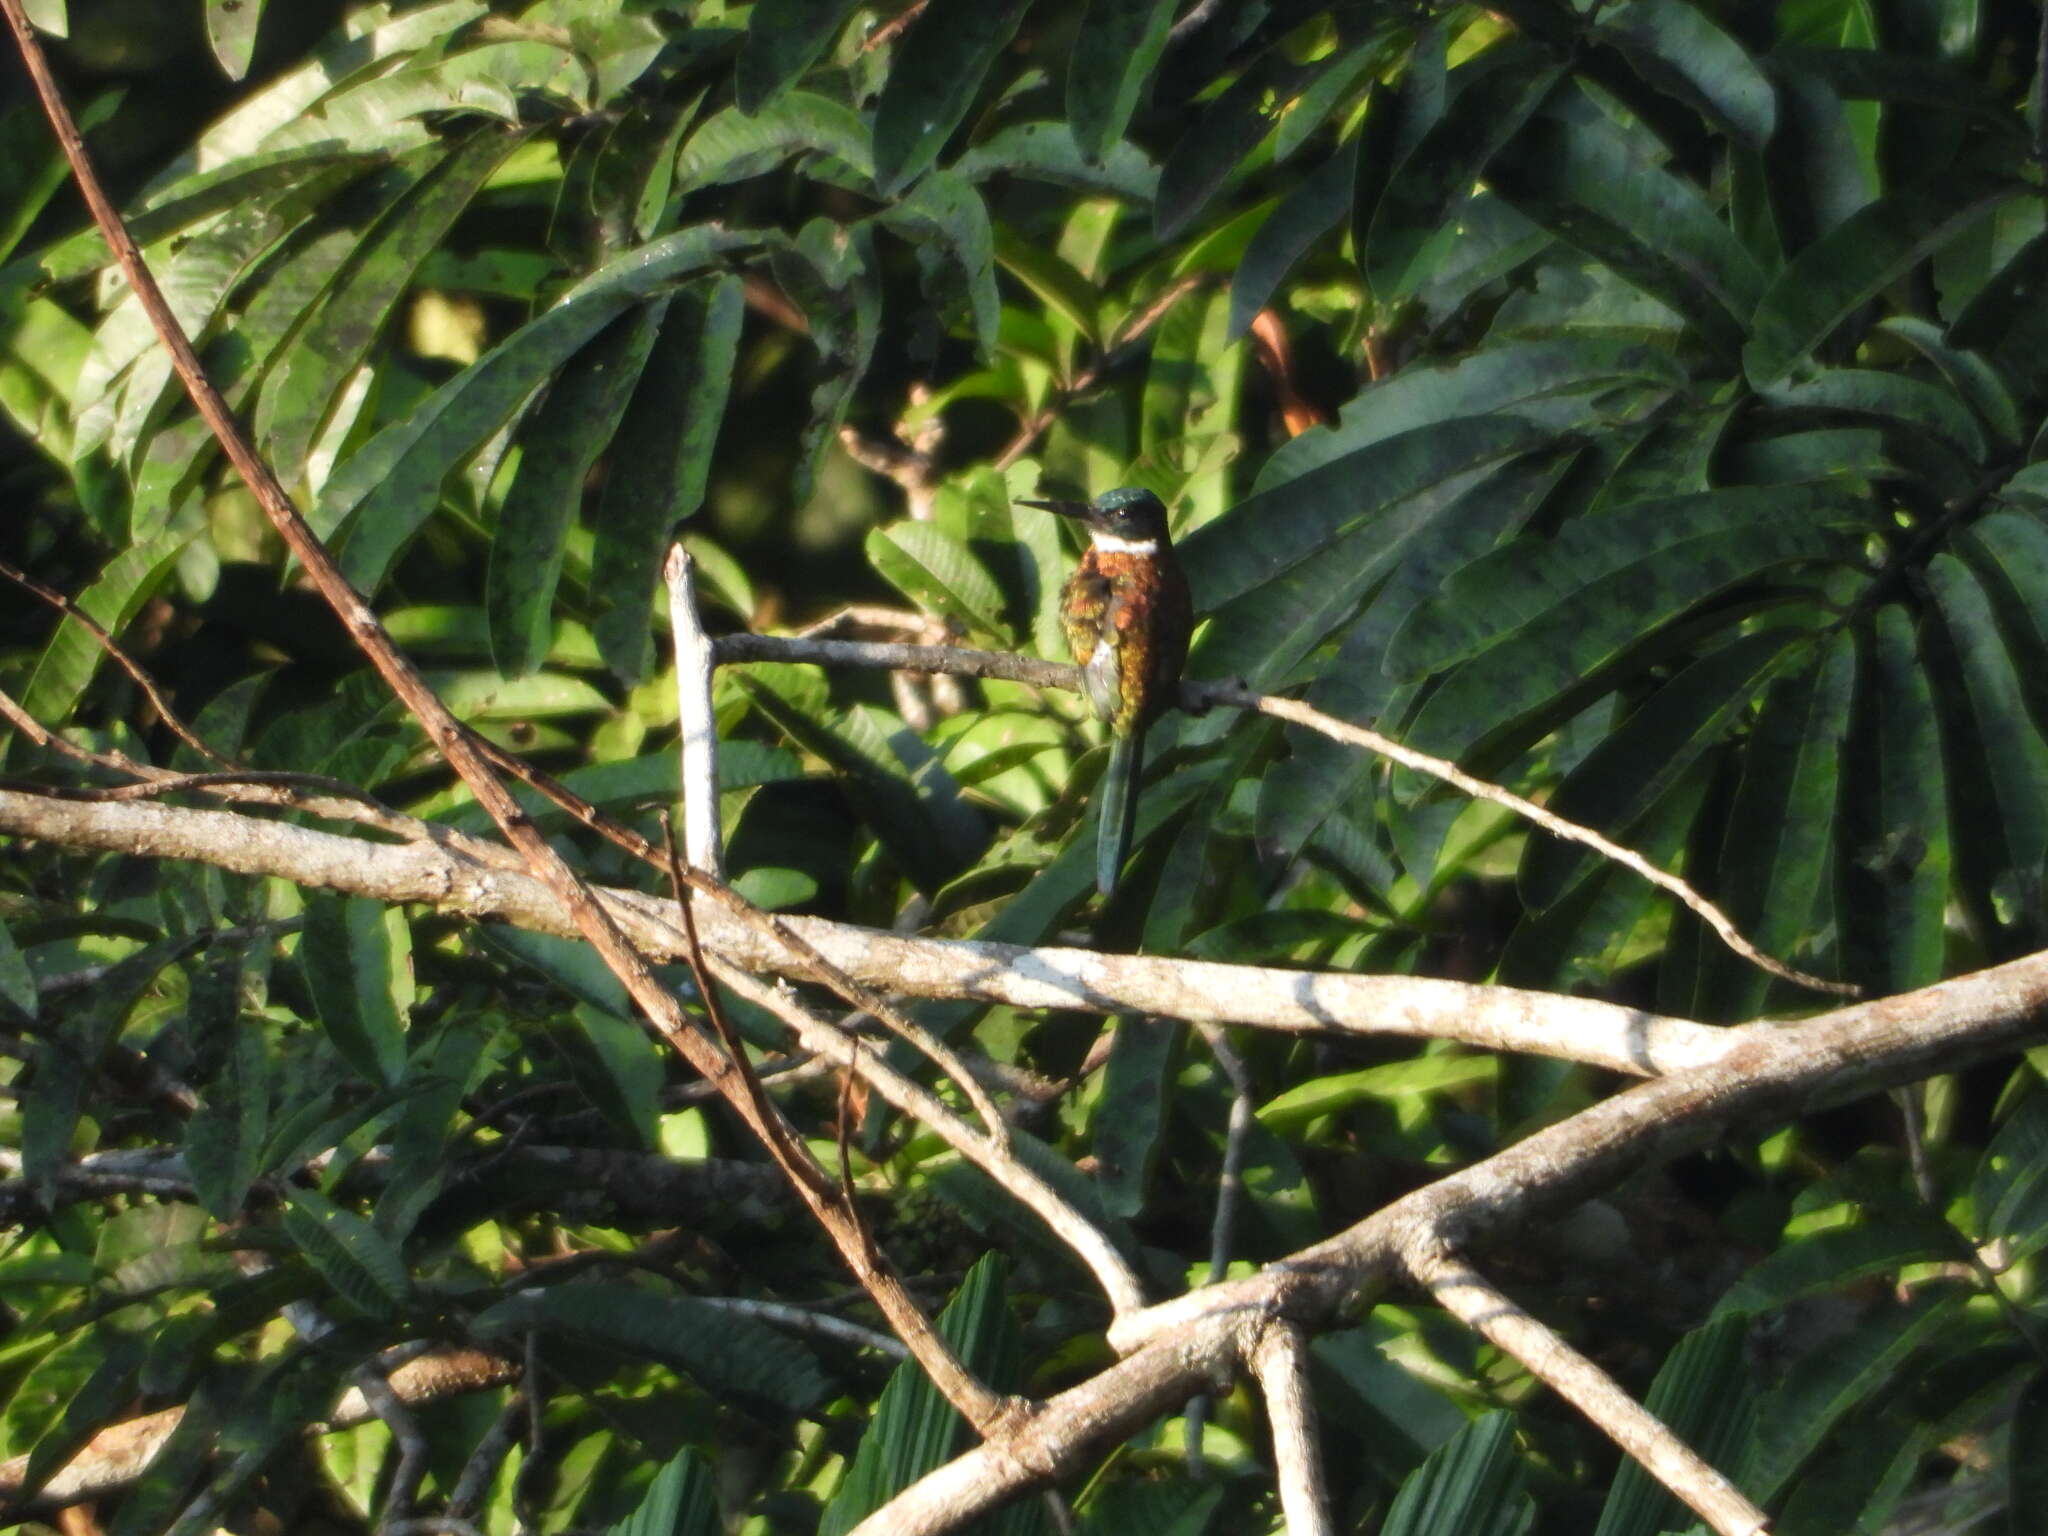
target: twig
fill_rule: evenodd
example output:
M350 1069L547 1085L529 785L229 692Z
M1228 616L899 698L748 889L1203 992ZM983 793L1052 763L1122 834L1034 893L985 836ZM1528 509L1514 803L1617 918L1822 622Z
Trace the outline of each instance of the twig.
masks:
M428 1445L413 1415L377 1366L367 1362L353 1370L349 1378L390 1433L399 1453L398 1465L392 1475L377 1529L380 1536L394 1536L393 1525L410 1515L428 1468Z
M994 1433L1013 1411L1010 1404L972 1375L912 1298L877 1249L851 1198L821 1169L755 1078L741 1039L725 1013L697 935L691 889L686 885L672 830L664 818L673 882L688 945L687 957L704 1006L742 1088L738 1095L752 1111L751 1119L766 1128L764 1145L830 1236L847 1265L942 1395L984 1438Z
M122 648L108 630L65 594L41 583L4 560L0 560L0 576L12 581L81 626L110 658L127 673L142 691L157 714L177 737L202 758L225 767L233 767L232 761L215 751L184 723L164 697L147 671Z
M853 1348L876 1351L900 1362L912 1357L903 1343L892 1335L803 1307L753 1298L723 1297L696 1297L697 1301L707 1306L760 1320L788 1331L830 1340Z
M1267 715L1366 750L1452 786L1470 796L1499 805L1557 837L1589 847L1676 897L1706 923L1731 950L1770 974L1815 991L1852 998L1860 992L1854 985L1811 975L1766 955L1743 936L1723 911L1683 880L1591 829L1566 820L1522 796L1468 774L1453 763L1412 749L1374 730L1343 721L1295 700L1260 694L1235 684L1183 681L1181 705L1196 711L1222 706ZM1079 668L1008 653L974 651L951 647L891 645L848 641L808 641L757 635L721 637L716 646L720 661L778 660L861 667L932 668L1068 690L1079 689Z
M1308 1349L1301 1331L1291 1324L1277 1323L1262 1332L1250 1352L1248 1364L1264 1395L1273 1444L1276 1479L1288 1536L1334 1536L1319 1445L1314 1401L1308 1378Z
M1721 1536L1754 1536L1767 1528L1767 1516L1599 1367L1489 1283L1465 1261L1432 1241L1423 1241L1402 1256L1405 1270L1451 1313L1505 1351L1582 1412Z
M691 558L680 540L671 546L663 571L668 592L681 736L680 768L684 823L684 845L689 866L714 879L723 879L716 719L712 704L713 653L696 604L691 576Z
M869 52L879 48L891 41L915 20L924 10L929 0L911 0L910 4L895 16L874 28L861 42L861 52Z
M1212 1219L1209 1265L1206 1283L1215 1286L1227 1277L1237 1214L1243 1195L1242 1173L1250 1131L1254 1123L1253 1087L1248 1069L1222 1026L1210 1020L1194 1024L1232 1086L1223 1161L1218 1180L1216 1204ZM1199 1476L1203 1465L1203 1428L1212 1405L1206 1393L1191 1400L1185 1416L1186 1430L1185 1458L1191 1473Z
M786 992L713 960L713 966L729 986L755 1004L773 1012L789 1024L803 1046L850 1072L856 1072L890 1106L921 1121L1038 1217L1089 1268L1119 1316L1142 1310L1146 1298L1135 1274L1107 1236L1010 1151L1008 1145L976 1133L925 1089L888 1067L878 1052L857 1052L857 1042L806 1011Z
M1205 274L1188 274L1172 283L1146 307L1126 319L1121 329L1106 341L1103 355L1058 389L1037 412L1027 418L1016 435L996 454L991 466L1000 472L1022 458L1038 440L1059 418L1069 402L1093 387L1105 374L1120 366L1130 349L1188 293L1212 280Z
M526 1397L524 1391L515 1391L469 1456L447 1500L447 1516L465 1520L473 1517L480 1508L504 1461L518 1441L519 1430L526 1414Z

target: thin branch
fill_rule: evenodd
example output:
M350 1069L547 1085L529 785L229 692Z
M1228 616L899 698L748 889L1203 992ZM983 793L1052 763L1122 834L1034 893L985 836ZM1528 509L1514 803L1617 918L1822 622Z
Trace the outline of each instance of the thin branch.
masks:
M233 762L217 752L185 724L163 696L150 674L121 647L110 632L64 593L48 587L4 560L0 560L0 576L12 581L75 622L90 635L98 646L135 682L166 726L188 747L207 761L230 768Z
M1755 1536L1767 1528L1768 1517L1592 1361L1494 1287L1465 1260L1432 1242L1419 1242L1401 1258L1410 1277L1455 1316L1507 1353L1577 1408L1721 1536Z
M1242 1172L1251 1129L1254 1124L1253 1087L1248 1068L1221 1025L1204 1020L1194 1025L1232 1086L1223 1161L1218 1180L1216 1203L1212 1218L1209 1265L1206 1283L1215 1286L1227 1277L1237 1215L1243 1196ZM1191 1400L1185 1413L1186 1434L1185 1457L1191 1473L1199 1476L1203 1467L1203 1430L1212 1404L1205 1393Z
M686 884L672 829L664 819L673 883L687 941L687 957L702 1001L756 1121L767 1129L764 1145L831 1237L851 1271L944 1398L983 1436L993 1433L1010 1412L1009 1403L973 1376L900 1282L859 1217L848 1191L832 1182L761 1087L737 1031L726 1015L696 931L692 893Z
M743 997L785 1020L805 1048L862 1078L887 1104L933 1129L946 1143L1032 1212L1088 1266L1119 1316L1142 1310L1146 1301L1137 1277L1109 1238L1036 1173L1014 1156L1008 1145L978 1134L925 1089L890 1068L877 1052L859 1052L856 1040L809 1013L786 992L714 960L721 978Z
M680 767L684 825L684 845L689 866L712 878L723 880L716 718L712 704L713 652L695 600L691 558L680 540L671 546L663 571L668 593L681 737Z
M1288 1536L1335 1536L1320 1451L1313 1393L1309 1383L1307 1342L1299 1329L1286 1323L1277 1323L1263 1331L1249 1353L1247 1362L1264 1395L1273 1444L1276 1479Z
M479 1511L501 1467L518 1440L526 1409L525 1393L514 1391L488 1430L473 1449L448 1497L446 1512L449 1517L468 1520Z
M1854 985L1810 975L1767 955L1743 937L1730 918L1689 884L1592 829L1570 822L1518 794L1470 775L1451 762L1414 750L1376 731L1341 720L1292 699L1259 694L1236 684L1189 681L1181 683L1181 705L1197 712L1220 706L1264 714L1364 749L1451 786L1472 797L1499 805L1555 836L1591 848L1677 898L1706 922L1730 949L1768 973L1812 990L1844 997L1859 995ZM720 661L781 660L844 666L936 669L1078 692L1080 668L1011 654L932 646L911 646L747 635L722 637L716 646Z

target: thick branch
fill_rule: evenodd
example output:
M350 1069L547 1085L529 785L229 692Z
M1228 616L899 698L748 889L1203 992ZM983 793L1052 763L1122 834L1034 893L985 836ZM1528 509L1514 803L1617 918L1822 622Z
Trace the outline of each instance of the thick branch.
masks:
M859 982L900 994L1098 1013L1144 1013L1294 1032L1451 1039L1483 1049L1550 1055L1640 1077L1681 1070L1716 1059L1731 1043L1728 1031L1592 1000L1428 978L1311 972L1043 947L914 938L820 919L784 918L780 923ZM556 896L532 876L428 842L385 845L228 812L147 804L84 804L0 787L0 833L146 857L192 859L241 874L281 876L301 885L408 903L572 938L579 931ZM810 968L760 929L708 905L698 915L710 952L740 967L809 979ZM646 953L680 959L679 917L672 902L609 888L602 893L607 908Z

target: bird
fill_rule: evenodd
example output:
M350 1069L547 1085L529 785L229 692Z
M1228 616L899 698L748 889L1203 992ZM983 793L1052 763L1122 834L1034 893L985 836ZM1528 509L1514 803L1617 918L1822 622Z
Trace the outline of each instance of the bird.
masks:
M1147 728L1175 702L1194 623L1190 590L1172 548L1165 505L1153 492L1139 487L1119 487L1088 501L1020 499L1018 503L1073 519L1088 530L1090 543L1062 591L1061 618L1072 654L1082 668L1085 693L1093 713L1110 727L1112 753L1100 787L1096 886L1105 899L1114 892L1132 838Z

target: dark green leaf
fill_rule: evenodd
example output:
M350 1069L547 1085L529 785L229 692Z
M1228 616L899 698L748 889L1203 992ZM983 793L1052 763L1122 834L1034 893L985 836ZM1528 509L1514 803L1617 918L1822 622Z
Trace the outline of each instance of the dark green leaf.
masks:
M1232 341L1242 336L1294 266L1320 238L1344 219L1349 209L1356 176L1357 140L1353 140L1295 186L1253 237L1231 281L1229 335Z
M884 195L896 194L932 166L969 110L989 70L1014 36L1027 5L1026 0L993 0L979 7L944 5L927 8L908 27L898 44L874 114L875 179Z
M914 1362L906 1362L893 1372L838 1493L826 1509L818 1536L841 1536L896 1493L952 1456L966 1425ZM1000 1253L984 1254L936 1321L936 1327L971 1373L998 1391L1006 1390L1015 1369L1017 1338L1009 1313L1006 1289L1009 1263Z
M1514 1416L1504 1411L1495 1411L1476 1420L1432 1454L1401 1485L1381 1529L1381 1536L1524 1536L1534 1525L1536 1510L1523 1489L1525 1473L1514 1449Z
M656 1476L631 1515L608 1528L607 1536L723 1536L714 1472L692 1447L685 1446Z
M1453 72L1447 84L1454 93L1441 118L1431 125L1389 180L1373 214L1363 259L1367 280L1377 302L1392 305L1407 297L1433 273L1456 233L1454 216L1494 157L1512 140L1554 89L1563 72L1535 50L1495 49Z
M130 547L110 561L90 586L74 599L78 610L117 637L164 581L193 534L189 532L163 534ZM74 617L66 616L45 647L20 699L23 710L48 727L67 721L107 655L98 637Z
M262 1155L269 1132L270 1086L269 1061L263 1033L253 1026L236 1028L233 1050L190 1123L182 1149L195 1191L210 1213L225 1224L238 1220L249 1187L263 1170Z
M1716 1315L1763 1313L1819 1292L1844 1287L1865 1276L1893 1274L1903 1265L1952 1257L1957 1235L1940 1221L1930 1218L1922 1220L1894 1219L1827 1228L1810 1235L1790 1239L1747 1272L1716 1304Z
M553 600L571 526L582 503L585 479L619 424L663 326L665 310L687 298L644 305L614 322L566 366L541 407L529 416L519 435L522 458L500 514L485 585L493 658L501 673L513 678L531 673L547 655ZM671 434L678 441L688 438L688 431Z
M2007 1530L2014 1536L2023 1536L2048 1506L2048 1368L2033 1374L2022 1388L2014 1409L2007 1460L2009 1484L2007 1496Z
M715 114L696 129L679 153L674 180L679 194L750 178L776 168L794 151L810 151L827 155L866 177L872 171L872 153L867 126L848 107L825 97L798 91L785 96L750 116L734 108Z
M391 1319L410 1297L411 1285L405 1261L398 1251L370 1222L335 1204L317 1190L293 1186L282 1222L287 1235L332 1289L369 1318Z
M618 676L637 680L647 667L656 582L662 557L678 523L701 507L711 458L726 409L743 316L743 283L728 275L711 282L687 285L668 300L658 335L617 432L597 528L590 586L594 634L601 653Z
M762 243L758 233L697 225L632 251L585 279L548 312L536 318L431 395L406 418L391 424L342 463L323 490L314 522L324 534L349 523L342 566L361 590L375 589L391 561L436 506L441 483L527 402L542 382L617 317L726 254Z
M394 1086L403 1074L406 1056L406 1019L412 996L410 934L401 911L370 899L319 894L309 896L299 956L324 1027L340 1055L362 1076L376 1086Z
M1149 1176L1158 1152L1181 1028L1176 1022L1136 1014L1117 1019L1101 1097L1096 1104L1093 1139L1102 1203L1113 1215L1129 1219L1143 1207Z
M1725 1315L1685 1335L1666 1359L1643 1403L1705 1461L1718 1468L1727 1468L1747 1441L1753 1412L1750 1362L1747 1356L1747 1318ZM1684 1528L1687 1519L1678 1500L1638 1462L1625 1458L1605 1504L1594 1536L1656 1536L1660 1532Z
M1077 142L1088 159L1100 161L1109 147L1121 139L1162 51L1175 9L1174 0L1091 0L1072 48L1067 73L1067 112Z
M1960 173L1934 187L1896 192L1855 214L1799 254L1780 274L1755 309L1751 338L1743 350L1743 367L1752 383L1762 386L1779 381L1838 328L1854 311L1970 223L2014 193L2008 185Z
M1176 239L1229 181L1242 172L1245 161L1272 130L1277 104L1287 98L1301 74L1278 50L1266 54L1202 111L1200 118L1188 127L1162 165L1154 205L1155 234L1162 242Z
M39 1003L38 986L25 958L4 921L0 921L0 999L31 1020L37 1018Z
M771 106L823 56L855 6L855 0L758 0L749 13L746 39L737 64L735 97L741 111L752 116Z
M480 1314L470 1326L482 1338L514 1338L530 1331L607 1346L637 1360L656 1359L688 1372L710 1391L739 1393L787 1413L804 1413L816 1407L829 1393L830 1385L808 1348L763 1323L692 1297L663 1293L621 1282L602 1281L531 1288L515 1293Z
M1627 0L1595 11L1594 36L1615 46L1649 83L1687 102L1752 150L1764 150L1776 128L1775 96L1771 84L1746 51L1705 13L1685 0Z

